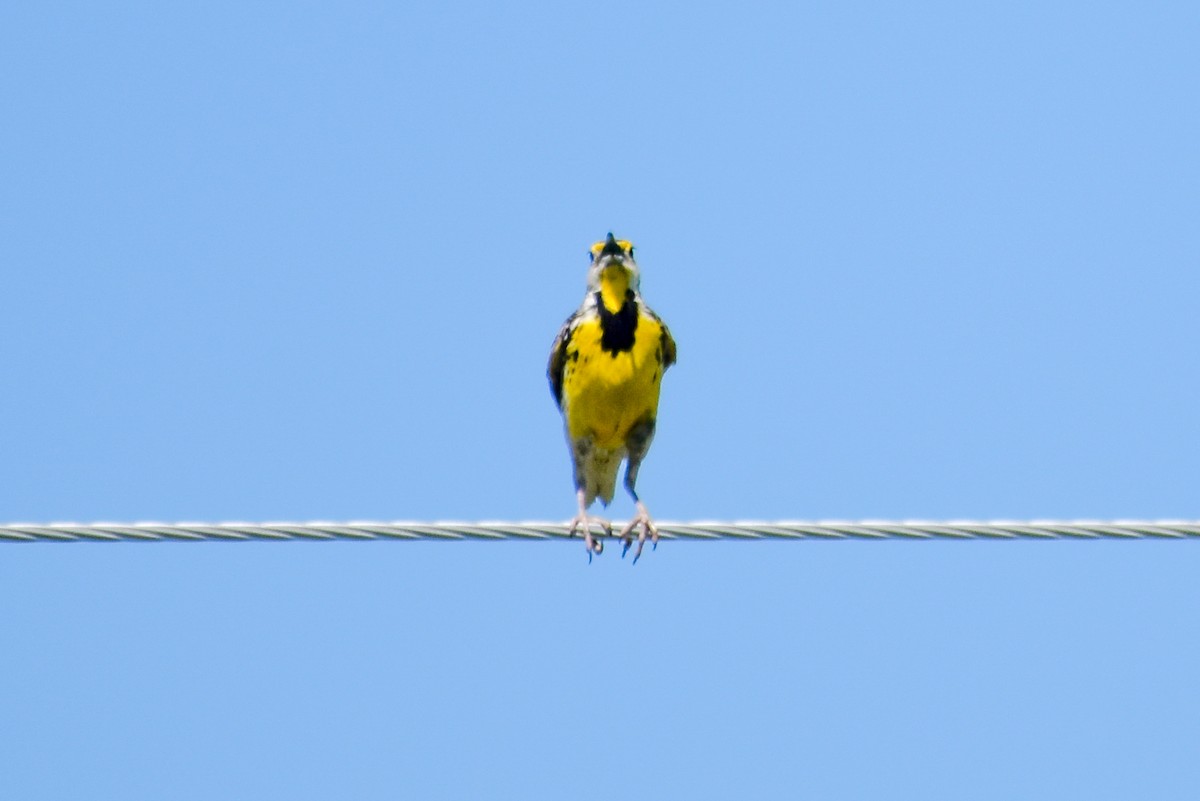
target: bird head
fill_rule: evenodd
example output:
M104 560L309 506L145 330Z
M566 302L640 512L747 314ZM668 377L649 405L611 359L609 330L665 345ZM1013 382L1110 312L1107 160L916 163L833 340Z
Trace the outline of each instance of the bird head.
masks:
M614 311L624 302L626 290L631 290L636 293L639 289L640 273L633 256L634 246L627 240L617 240L610 231L605 239L592 245L589 252L591 266L588 275L588 292L601 292L605 305Z

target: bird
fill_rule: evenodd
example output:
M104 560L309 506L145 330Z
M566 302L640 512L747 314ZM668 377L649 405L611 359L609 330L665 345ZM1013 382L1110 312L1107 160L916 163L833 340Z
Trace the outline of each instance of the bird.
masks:
M603 540L592 537L593 524L612 537L612 523L587 512L598 497L606 507L612 499L620 463L626 461L624 485L636 505L636 513L619 535L623 543L622 558L629 550L637 533L636 565L648 536L656 549L659 532L635 488L638 472L654 437L662 376L676 360L676 343L665 325L640 296L640 270L634 258L634 245L609 233L605 239L590 246L586 293L581 306L564 322L552 345L546 372L553 397L563 417L566 440L571 458L578 511L569 524L568 536L582 532L589 561L603 550Z

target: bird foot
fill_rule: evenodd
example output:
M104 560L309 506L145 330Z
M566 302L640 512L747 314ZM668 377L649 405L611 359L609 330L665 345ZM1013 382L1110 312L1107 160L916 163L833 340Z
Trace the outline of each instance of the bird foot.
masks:
M581 513L573 518L568 525L568 537L574 537L577 530L582 532L590 564L593 554L600 555L603 550L603 540L597 537L593 537L591 530L592 526L598 526L605 536L611 537L613 533L611 521L598 517Z
M637 544L632 563L636 564L641 555L647 536L652 541L653 549L656 549L659 535L657 529L643 504L639 501L637 505L637 513L622 530L620 537L624 543L622 554L622 559L634 543L634 532L638 531L636 540Z

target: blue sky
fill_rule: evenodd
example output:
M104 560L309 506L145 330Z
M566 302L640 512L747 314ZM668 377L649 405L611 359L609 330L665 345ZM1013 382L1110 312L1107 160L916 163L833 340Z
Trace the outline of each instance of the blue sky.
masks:
M567 454L543 372L550 339L582 296L587 246L610 230L637 243L645 294L679 341L679 363L665 379L658 436L638 482L643 499L661 519L1200 518L1195 312L1198 291L1200 11L1186 3L605 5L105 4L14 6L0 13L0 271L4 303L0 324L0 521L566 519L574 511ZM799 543L667 543L632 568L608 552L589 567L580 544L351 543L5 546L0 549L0 775L20 799L518 797L1193 798L1200 787L1200 703L1188 687L1199 666L1194 543Z

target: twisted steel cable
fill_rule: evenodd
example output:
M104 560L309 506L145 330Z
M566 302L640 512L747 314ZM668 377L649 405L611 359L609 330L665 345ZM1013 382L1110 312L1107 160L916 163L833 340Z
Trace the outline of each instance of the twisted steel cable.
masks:
M566 524L553 522L319 522L300 523L280 522L250 523L65 523L35 524L17 523L0 525L0 541L19 542L138 541L223 541L423 539L436 540L530 540L567 539ZM711 540L716 539L1050 539L1177 539L1200 538L1200 521L1086 521L867 521L811 521L663 522L658 524L661 539Z

